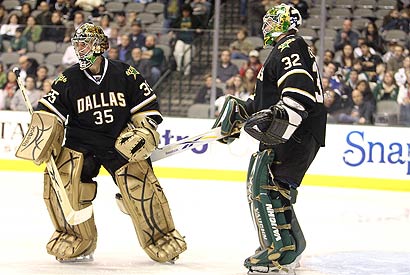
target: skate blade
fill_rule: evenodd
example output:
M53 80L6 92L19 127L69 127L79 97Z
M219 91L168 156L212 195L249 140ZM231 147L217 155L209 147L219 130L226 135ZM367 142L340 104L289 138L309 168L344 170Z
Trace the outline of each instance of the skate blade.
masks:
M92 262L94 259L92 254L88 255L84 255L74 258L70 258L66 259L56 258L60 263L83 263Z
M295 270L291 269L279 269L275 267L270 267L256 266L250 268L247 274L250 275L270 275L268 274L277 275L296 275Z

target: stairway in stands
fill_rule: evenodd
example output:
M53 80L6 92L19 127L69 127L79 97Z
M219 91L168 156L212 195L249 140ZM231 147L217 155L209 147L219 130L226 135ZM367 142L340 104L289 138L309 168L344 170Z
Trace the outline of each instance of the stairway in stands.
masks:
M159 99L162 114L166 116L177 117L186 117L188 108L192 105L196 93L204 82L203 78L205 74L211 73L212 60L213 30L213 21L211 18L210 29L205 31L201 36L196 43L196 50L193 59L191 73L189 76L185 76L181 73L173 70L155 89ZM219 33L220 33L218 53L227 48L232 41L236 39L236 32L241 27L239 13L239 1L235 0L225 0L221 5L220 28Z

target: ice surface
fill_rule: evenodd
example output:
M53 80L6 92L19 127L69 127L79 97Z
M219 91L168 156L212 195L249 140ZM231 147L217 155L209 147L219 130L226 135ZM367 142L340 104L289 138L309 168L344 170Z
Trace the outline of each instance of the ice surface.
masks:
M168 198L177 228L186 238L188 249L175 264L161 264L151 261L139 246L130 219L117 208L114 197L117 189L109 176L98 177L98 193L94 205L95 214L99 237L93 263L77 264L62 264L46 253L45 245L53 231L42 197L42 173L0 172L0 223L0 275L40 274L44 275L55 274L100 274L150 274L163 275L167 274L190 275L202 274L223 275L247 274L242 264L244 259L252 254L258 245L256 232L252 223L246 199L245 184L239 182L201 181L174 179L159 179ZM410 275L410 193L389 192L301 186L295 209L307 240L307 247L301 262L302 266L296 273L300 275Z

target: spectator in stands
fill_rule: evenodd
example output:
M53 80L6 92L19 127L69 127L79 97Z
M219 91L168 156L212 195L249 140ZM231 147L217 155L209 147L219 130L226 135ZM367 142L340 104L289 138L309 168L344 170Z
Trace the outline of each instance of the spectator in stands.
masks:
M372 107L376 108L376 100L371 89L368 81L366 80L359 80L359 81L356 86L356 89L360 91L362 93L364 100L365 101L369 102L374 106Z
M130 59L131 59L131 51L133 47L131 45L129 36L127 34L123 34L122 36L121 34L121 42L119 46L118 44L119 56L119 60L125 62Z
M201 29L202 25L198 17L192 14L192 7L188 4L184 4L182 7L181 15L177 18L172 26L173 29L175 29L174 34L176 40L173 53L176 63L177 67L177 71L184 71L184 75L189 75L191 71L191 63L192 57L195 51L193 43L198 34L202 33Z
M392 9L383 19L382 27L381 28L382 32L383 32L387 30L400 30L407 31L408 33L408 28L406 25L406 18L404 21L401 17L401 15L398 9Z
M363 37L359 37L358 39L358 43L356 48L354 48L354 54L357 59L363 55L361 48L361 46L362 44L367 42L365 38ZM369 50L373 55L378 54L370 45L371 44L367 44L369 45Z
M66 29L64 37L64 41L65 43L69 43L71 40L73 34L77 28L81 25L86 22L84 13L81 11L76 11L73 16L73 21L69 21L66 25Z
M383 40L379 33L377 26L374 22L368 22L363 32L364 34L364 39L368 42L370 47L374 49L378 54L382 54L385 53L384 44Z
M211 5L210 1L204 0L192 0L190 4L192 8L193 12L191 13L196 16L197 16L202 24L203 28L206 28L208 22L211 14L212 4Z
M100 12L99 8L103 5L104 5L104 1L102 0L76 0L74 6L73 11L74 9L77 13L77 10L81 10L83 11L90 12L93 17L98 17Z
M2 106L3 110L10 110L10 103L14 95L18 88L16 74L11 70L10 69L7 73L7 81L2 87L2 96L1 94L2 100Z
M352 45L352 47L356 47L359 36L360 35L356 32L352 30L352 21L349 19L345 19L343 22L342 28L337 32L334 43L334 50L336 51L341 50L346 43L348 43Z
M145 43L146 35L143 31L142 27L141 22L137 21L134 21L131 25L131 31L129 34L129 38L133 49L134 48L141 48L145 46Z
M120 43L119 28L117 27L112 26L111 29L110 36L108 38L110 47L117 47L121 42Z
M249 53L248 57L248 61L240 68L239 73L243 78L245 75L246 70L249 68L253 69L255 75L255 79L256 78L263 64L261 62L259 58L259 52L256 50L251 50Z
M335 57L334 61L339 64L342 74L345 75L351 71L349 70L352 70L355 57L354 58L353 48L351 44L350 43L346 43L343 47L341 54Z
M378 102L382 100L392 100L396 101L398 96L398 91L399 91L398 87L395 82L394 75L395 74L391 71L387 71L385 74L384 78L382 83L378 83L374 89L373 88L373 93L376 100L376 102Z
M50 6L50 9L52 13L57 12L62 16L60 17L67 16L68 16L69 11L69 7L66 2L65 0L56 0L55 3Z
M252 96L254 93L256 82L256 77L255 73L256 73L253 68L250 67L245 70L245 73L243 77L243 83L245 88Z
M403 60L403 65L401 69L400 67L396 73L395 73L394 77L397 85L399 86L404 85L407 81L407 74L410 73L410 56L406 56Z
M212 75L210 74L206 74L203 79L204 83L200 88L197 93L196 92L195 98L193 103L208 104L210 104L211 93L212 85ZM218 87L216 87L216 92L215 99L219 98L220 97L224 94L222 89Z
M52 87L51 88L53 81L53 79L50 79L48 78L44 80L42 86L41 93L41 97L45 96L47 94L51 91Z
M5 9L4 5L0 4L0 23L1 25L6 23L7 21L8 14L6 8Z
M326 89L328 90L324 90L324 105L327 111L327 122L332 123L336 123L337 121L337 117L338 115L342 110L340 103L341 100L339 95L333 90L331 89Z
M0 34L3 38L3 40L11 40L11 38L15 36L16 29L19 27L19 17L17 14L13 13L14 14L11 14L7 22L7 24L2 24L0 30Z
M244 88L242 77L238 74L226 82L226 85L229 86L233 86L234 90L234 95L239 98L246 101L249 98L250 94L251 93Z
M32 10L31 6L29 2L25 2L21 4L21 12L19 20L19 23L23 25L24 24L26 24L28 17L31 16Z
M232 42L229 46L229 48L232 54L231 53L231 58L234 59L243 59L248 60L248 56L249 52L255 48L251 41L247 39L248 35L247 29L243 27L239 29L239 30L236 34L236 40Z
M362 63L360 59L356 58L353 62L353 69L357 71L359 76L359 80L364 80L368 81L369 79L369 77L366 72L363 71L363 67Z
M263 0L247 0L249 1L248 6L248 32L250 36L256 36L263 37L262 30L262 19L268 9L266 6L270 4L269 1Z
M32 42L35 43L40 41L43 29L42 26L38 25L35 17L31 15L27 19L26 25L23 31L23 37L24 35L27 39L27 40Z
M361 62L363 67L363 71L368 75L370 79L376 74L376 66L381 63L383 62L380 56L376 54L372 54L370 51L369 44L366 42L360 46L362 52L362 56L358 58Z
M216 99L215 102L216 111L215 112L215 117L217 117L221 111L225 101L227 95L233 95L235 94L235 90L233 86L234 85L226 85L225 89L224 90L224 94Z
M152 77L152 82L155 83L160 79L161 74L165 69L166 62L163 50L160 48L156 46L156 37L153 35L146 35L145 47L142 48L143 51L142 58L151 60L152 65L152 69L151 73Z
M308 8L309 8L307 2L304 0L290 0L288 4L294 7L298 10L302 17L302 19L306 19L309 17Z
M221 54L220 59L217 70L217 82L221 83L225 83L240 72L237 66L231 62L231 52L228 50L223 50Z
M368 102L364 101L363 95L359 90L355 89L352 93L353 104L351 108L350 108L345 112L341 113L338 117L338 123L359 124L373 124L373 116L375 111L372 105Z
M7 81L7 75L5 71L5 67L3 63L0 60L0 88L2 88Z
M51 20L52 24L46 27L43 31L43 40L52 41L59 43L64 41L65 33L66 29L62 21L61 13L59 11L55 11L53 12L52 13Z
M23 81L24 81L27 75L35 75L36 73L37 68L39 65L35 58L30 58L26 55L23 55L19 57L20 76Z
M119 60L119 51L118 47L114 46L110 46L109 50L107 51L107 55L109 59L115 60Z
M62 65L66 67L68 67L75 64L76 63L78 63L78 58L76 55L75 50L73 45L69 45L66 49L63 55L62 60Z
M140 73L147 81L151 86L151 87L155 84L152 80L152 64L150 59L142 59L142 49L137 47L132 49L131 54L131 58L126 62L129 64L139 71Z
M346 73L345 84L346 88L352 91L356 88L357 85L360 80L359 78L359 74L357 70L353 69L347 74Z
M114 18L115 22L115 24L118 28L120 33L126 33L130 30L128 30L127 21L126 15L124 11L121 11L116 13Z
M327 64L332 63L336 66L336 71L339 65L334 59L335 58L335 54L334 51L330 50L331 49L326 49L324 52L323 61L324 65L329 65Z
M399 93L397 99L397 101L400 107L400 118L399 120L401 125L410 126L410 71L406 71L406 82L403 84L399 86Z
M106 36L110 39L111 37L111 30L112 30L110 25L111 23L111 16L108 14L103 14L100 16L100 20L99 23L103 30Z
M25 80L26 95L27 95L32 107L35 109L36 108L38 104L38 100L41 98L41 94L40 90L35 87L35 80L34 76L28 75ZM11 100L10 105L10 109L14 111L26 111L27 109L26 105L21 92L16 92Z
M398 44L394 47L394 50L393 55L387 62L387 69L388 71L392 71L395 73L403 66L404 54L404 49L402 45Z
M385 74L387 70L387 67L385 63L379 63L376 67L376 74L371 80L371 82L377 83L381 83L383 80Z
M184 1L185 0L165 0L164 3L164 25L163 25L166 32L168 32L168 29L173 25L176 20L180 15Z
M40 90L44 87L41 86L43 86L44 80L46 80L48 76L48 71L49 73L48 67L44 65L39 65L36 71L36 80L35 87Z
M18 55L22 55L28 52L28 42L26 37L24 36L23 35L23 27L18 27L15 32L15 36L11 38L10 43L10 47L8 48L8 52L14 52L20 54Z
M41 1L38 7L38 8L41 12L36 17L38 24L43 26L46 25L51 25L51 13L50 8L47 2L48 1ZM44 26L43 28L45 28Z
M387 50L384 55L383 53L382 59L384 63L387 63L394 54L395 46L399 44L397 40L393 39L394 40L388 41L388 45Z

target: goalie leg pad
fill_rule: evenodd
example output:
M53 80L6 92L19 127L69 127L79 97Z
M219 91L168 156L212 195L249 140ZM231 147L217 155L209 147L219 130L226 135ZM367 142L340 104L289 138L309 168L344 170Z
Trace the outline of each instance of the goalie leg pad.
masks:
M175 228L167 200L159 183L151 167L147 161L142 161L129 163L118 169L115 173L116 182L120 190L121 196L117 196L117 201L121 206L123 212L129 214L132 220L139 242L141 246L151 259L160 262L168 262L178 257L187 247L184 239Z
M80 224L72 226L66 222L55 193L52 187L50 176L46 171L45 173L44 198L47 208L55 229L55 231L47 245L47 252L62 261L76 258L83 255L89 255L95 250L97 239L97 232L93 216L88 220ZM56 162L62 181L64 185L71 204L75 210L79 210L89 206L95 197L97 188L95 182L87 183L83 183L80 179L84 161L83 154L68 148L63 148Z
M57 156L61 149L61 145L63 141L64 133L64 128L62 124L58 119L56 115L42 111L35 111L32 116L29 128L20 145L16 152L16 157L33 161L37 166L49 159L51 155Z
M260 245L260 249L253 255L245 260L244 265L252 271L259 267L267 267L282 271L287 271L286 265L294 262L297 256L301 254L305 246L304 238L291 205L292 197L294 193L274 180L270 170L270 166L274 160L274 154L272 150L264 150L264 151L253 154L249 166L247 180L247 192L250 209L257 228Z

